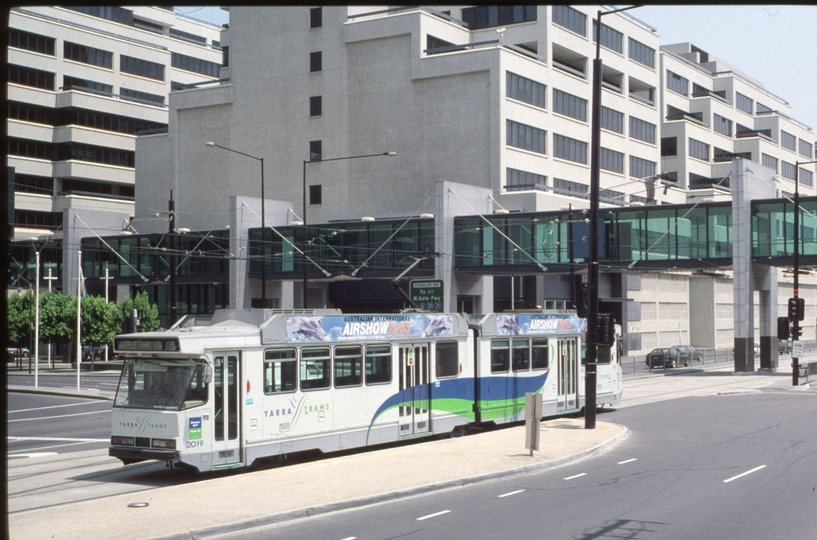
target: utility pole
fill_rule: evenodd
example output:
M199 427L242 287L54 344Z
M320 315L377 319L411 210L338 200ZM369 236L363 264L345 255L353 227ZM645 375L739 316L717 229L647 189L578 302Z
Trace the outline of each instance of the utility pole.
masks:
M105 271L105 275L103 279L105 286L105 301L107 305L109 301L109 292L108 281L114 277L109 276L109 269L106 265ZM107 362L109 358L108 357L108 345L106 342L104 352L104 361Z
M171 189L170 194L170 199L168 204L169 220L169 233L170 253L169 257L170 271L169 277L170 287L170 319L169 326L172 326L178 319L176 300L176 262L175 249L176 251L175 210L173 196L173 192Z

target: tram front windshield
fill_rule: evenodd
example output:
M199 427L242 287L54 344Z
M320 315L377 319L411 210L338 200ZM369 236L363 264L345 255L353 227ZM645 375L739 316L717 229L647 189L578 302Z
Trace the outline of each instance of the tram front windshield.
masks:
M133 409L180 410L203 404L207 401L207 386L204 380L205 364L186 361L160 359L125 359L119 385L113 407Z

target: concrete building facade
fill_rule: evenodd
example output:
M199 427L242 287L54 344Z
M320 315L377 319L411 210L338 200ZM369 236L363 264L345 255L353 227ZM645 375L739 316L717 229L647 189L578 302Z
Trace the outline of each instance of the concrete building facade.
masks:
M132 227L143 233L167 231L168 199L175 199L175 228L202 231L231 227L230 307L242 307L258 295L259 281L240 259L248 228L260 225L262 191L269 225L330 223L339 220L398 218L430 213L440 220L435 231L438 251L447 251L452 233L442 223L456 215L588 208L590 170L592 61L596 53L596 14L606 6L522 6L349 7L345 6L230 7L230 24L214 49L211 36L201 52L224 53L217 85L172 87L165 114L168 131L136 136ZM787 103L763 89L763 85L688 43L660 47L659 31L625 12L605 16L600 29L602 72L601 207L685 202L730 197L732 161L735 156L775 171L752 180L772 184L777 195L792 194L794 162L814 160L814 131L795 120ZM642 272L635 269L601 276L603 298L622 303L629 353L640 355L655 347L688 342L708 348L731 347L733 336L732 274L729 267L696 272ZM488 312L511 303L521 294L535 306L571 307L575 280L556 275L481 277L455 275L449 262L438 260L435 270L449 285L446 309L457 310L459 293L474 296L473 310ZM302 307L300 282L269 283L268 291L283 308ZM309 283L308 306L326 303L328 283ZM800 193L814 195L813 164L800 169ZM806 279L800 295L809 298L816 290ZM660 175L673 186L667 190L653 179ZM705 328L698 314L705 313L713 325ZM152 62L172 54L156 50ZM157 83L145 80L145 93ZM179 82L202 80L192 75ZM452 197L450 189L468 196Z

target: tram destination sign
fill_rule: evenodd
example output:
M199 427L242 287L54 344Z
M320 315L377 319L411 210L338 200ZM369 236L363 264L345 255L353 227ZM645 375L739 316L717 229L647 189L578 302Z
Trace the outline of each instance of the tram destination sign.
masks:
M443 280L439 279L416 279L410 281L409 290L410 288L410 296L412 300L419 308L434 312L443 312L443 297L444 289Z
M159 339L153 338L114 338L114 350L117 352L149 352L172 351L179 351L179 341L175 338L163 338Z

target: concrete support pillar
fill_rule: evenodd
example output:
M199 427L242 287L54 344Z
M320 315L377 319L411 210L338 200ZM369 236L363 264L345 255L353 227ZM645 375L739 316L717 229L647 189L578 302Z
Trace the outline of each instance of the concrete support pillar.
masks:
M456 276L453 270L454 256L454 217L462 215L488 214L492 212L493 204L490 198L492 193L490 189L439 180L435 184L435 250L443 255L435 259L435 277L444 281L444 312L457 311L457 295L469 295L475 297L474 307L476 311L484 313L493 310L493 276Z
M776 322L778 315L778 285L776 267L754 264L754 278L755 286L759 291L759 314L760 344L760 369L765 370L776 370L778 366L779 354Z

